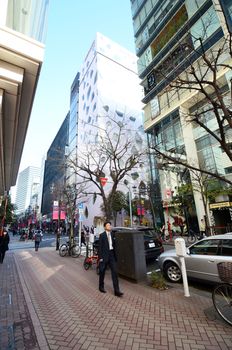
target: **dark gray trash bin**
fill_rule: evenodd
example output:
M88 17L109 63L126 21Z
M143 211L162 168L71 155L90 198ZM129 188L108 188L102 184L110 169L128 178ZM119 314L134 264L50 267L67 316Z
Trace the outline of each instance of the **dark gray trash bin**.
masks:
M122 276L132 280L136 282L141 281L146 279L146 264L144 248L144 236L143 232L135 231L134 229L130 231L121 231L115 233L116 241L117 265L118 274Z

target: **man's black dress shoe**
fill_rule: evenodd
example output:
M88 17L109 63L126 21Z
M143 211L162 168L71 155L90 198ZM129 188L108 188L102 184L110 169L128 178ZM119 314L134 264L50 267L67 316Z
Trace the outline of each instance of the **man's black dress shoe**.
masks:
M106 293L106 290L102 288L99 288L99 291L102 293Z
M124 296L123 295L123 293L119 291L120 292L115 292L115 296L120 297Z

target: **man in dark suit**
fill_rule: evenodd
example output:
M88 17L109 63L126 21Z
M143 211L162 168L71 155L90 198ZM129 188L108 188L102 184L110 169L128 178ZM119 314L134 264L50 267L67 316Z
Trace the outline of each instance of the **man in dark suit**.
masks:
M111 224L110 222L106 222L105 221L104 226L105 231L104 232L100 234L99 241L99 248L98 252L99 256L99 291L103 293L107 293L106 292L104 288L104 283L105 271L108 264L111 270L111 274L113 283L115 297L116 296L120 297L124 294L120 291L119 287L118 278L116 270L116 266L115 243L115 236L112 234L111 229Z

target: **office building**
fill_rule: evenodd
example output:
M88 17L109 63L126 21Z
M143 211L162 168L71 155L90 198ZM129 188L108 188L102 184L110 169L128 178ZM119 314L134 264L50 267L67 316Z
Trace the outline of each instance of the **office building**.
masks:
M20 172L18 178L16 188L16 199L15 204L17 209L16 210L16 214L23 214L29 207L33 210L37 210L39 190L40 178L40 173L41 171L39 167L30 166Z
M41 68L43 61L45 47L44 44L49 0L32 0L24 1L0 0L0 73L1 77L0 82L0 185L0 196L9 191L11 186L15 185L22 153L31 111Z
M166 154L177 156L187 162L203 169L206 169L232 180L232 164L227 155L222 150L218 142L199 126L189 121L188 117L198 110L201 112L208 107L205 97L189 89L181 90L181 86L173 83L180 77L183 82L183 76L189 81L191 73L186 73L191 64L200 77L212 78L203 61L202 55L205 51L206 57L214 59L219 47L223 47L223 55L221 55L218 63L231 63L231 57L222 45L232 27L232 2L225 0L131 0L132 15L133 21L136 51L138 58L138 70L144 90L144 129L148 136L150 148L155 147ZM151 156L150 162L153 182L156 187L155 205L160 207L166 221L171 220L174 225L177 215L183 215L184 204L180 197L179 203L173 203L171 199L178 195L177 191L182 184L193 183L193 173L177 166L164 168L157 157ZM204 203L203 192L193 187L194 204L192 208L192 217L187 218L193 223L207 217L209 226L219 226L231 223L232 206L229 195L217 196L210 203ZM229 98L231 104L231 68L221 66L216 72L216 81L224 99ZM211 109L203 123L207 123L209 129L217 133L217 125L215 117ZM229 144L232 140L231 129L225 127L226 139ZM211 94L210 85L206 85L206 91Z
M65 186L66 178L66 168L65 164L67 153L67 149L69 137L69 113L68 113L57 133L47 153L44 169L43 188L42 198L41 213L42 216L45 216L48 221L52 221L53 201L59 201L63 192Z

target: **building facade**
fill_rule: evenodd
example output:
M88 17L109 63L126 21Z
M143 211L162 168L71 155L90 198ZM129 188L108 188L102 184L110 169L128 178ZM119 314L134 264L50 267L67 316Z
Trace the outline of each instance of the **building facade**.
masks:
M220 89L220 94L226 105L231 95L231 57L226 49L225 41L230 37L232 18L232 2L225 0L158 0L131 0L132 15L133 21L136 51L138 58L138 70L144 90L144 129L148 136L150 150L155 149L166 155L192 165L196 168L210 171L230 180L232 179L232 164L230 158L222 149L216 138L210 135L211 130L216 136L219 128L213 110L209 108L207 96L213 101L212 97L216 90L211 89L212 83ZM200 187L199 183L205 179L196 179L193 171L189 171L183 166L174 165L164 166L160 159L151 155L150 163L153 181L156 191L155 205L163 212L165 222L170 221L174 226L178 226L178 217L189 225L196 229L202 218L207 218L206 222L210 227L231 224L232 210L230 198L228 194L214 196L205 203L206 195L206 186ZM192 203L191 214L186 215L185 210L190 211L189 206L184 205L183 191L180 196L180 188L191 183L194 202ZM213 77L208 66L208 70L203 55L215 64L217 55L221 49L222 53L219 59L217 71ZM206 95L201 94L194 89L197 78L206 80L211 83L203 83ZM209 132L199 124L192 122L190 116L197 115L205 115L201 122L208 127ZM227 144L232 141L231 130L225 122L224 131ZM194 84L190 85L193 72L196 73ZM217 181L220 186L229 187ZM180 82L185 82L186 86L181 86ZM176 197L180 199L175 202ZM228 64L223 66L219 64Z
M0 158L0 196L9 191L10 187L15 185L27 130L29 120L43 59L45 47L44 44L49 0L31 0L27 1L21 0L16 1L8 0L0 0L0 70L1 74L0 85Z
M99 154L94 159L93 154L99 149L99 145L103 141L106 130L112 130L114 122L126 123L127 127L126 137L133 137L133 144L130 148L130 152L140 152L146 145L146 140L142 124L143 120L142 105L141 100L142 94L137 73L136 56L101 34L97 32L96 37L87 54L78 77L78 86L74 84L77 87L71 99L74 103L70 109L70 115L74 110L74 115L73 122L77 116L77 136L76 140L77 152L77 161L81 163L88 154L92 154L93 162L90 167L101 167L98 162ZM88 226L94 225L99 226L99 222L104 221L104 214L101 208L102 202L101 196L95 195L99 190L94 184L88 183L85 190L86 195L80 200L83 204L83 223ZM130 171L132 173L137 171L139 175L137 180L133 180L130 173L128 179L128 183L132 185L138 185L139 181L147 182L147 177L146 166ZM113 183L111 179L110 169L109 167L102 176L107 179L104 188L105 192L110 191ZM115 123L115 130L112 134L112 143L118 138L117 129ZM128 189L122 182L118 189L127 193ZM124 218L120 216L119 223L120 225L124 224ZM76 178L77 184L80 179Z
M56 201L60 201L65 184L66 180L66 170L65 161L67 154L67 149L69 137L69 113L68 113L60 128L55 137L47 153L44 169L43 188L41 210L41 214L48 222L52 222L53 202Z
M31 209L36 210L38 205L38 199L40 180L40 168L38 167L29 166L26 169L19 173L16 189L16 199L15 204L17 208L16 210L16 214L19 215L24 213L29 207L30 205Z

